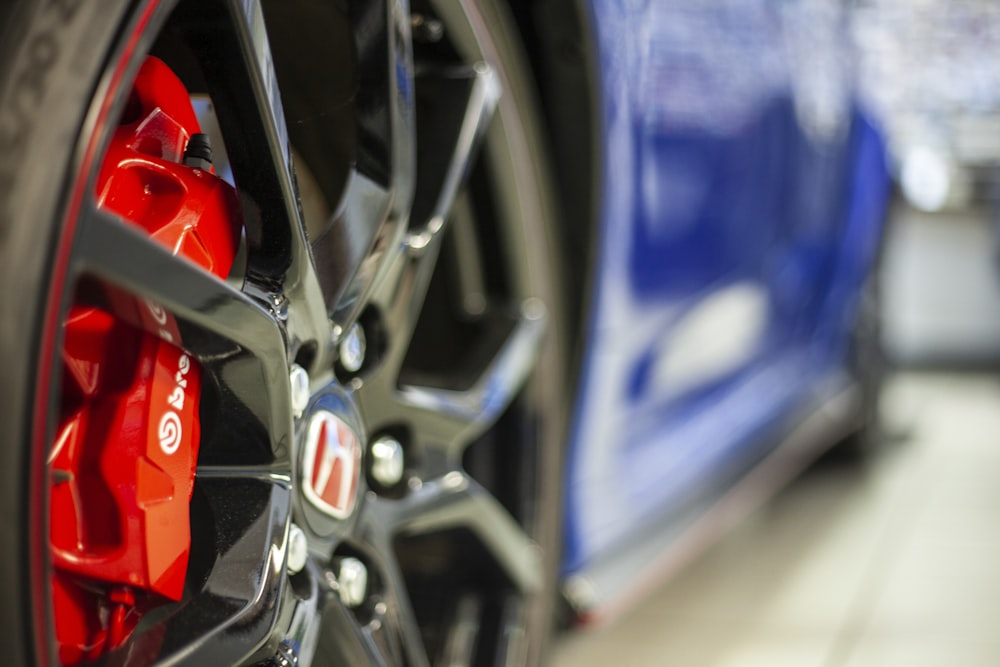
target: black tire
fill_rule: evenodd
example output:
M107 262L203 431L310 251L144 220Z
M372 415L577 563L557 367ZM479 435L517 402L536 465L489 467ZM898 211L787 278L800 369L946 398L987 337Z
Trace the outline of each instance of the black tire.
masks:
M77 142L118 26L123 19L126 2L46 4L23 2L6 4L0 42L0 176L0 274L19 296L0 306L0 349L5 367L5 380L0 388L3 412L0 434L5 444L1 456L3 528L9 539L0 553L0 620L4 640L10 647L6 661L13 665L36 664L39 624L48 615L39 592L45 585L45 568L40 561L45 548L43 480L38 451L31 446L39 439L35 418L35 400L41 384L48 385L51 378L39 378L38 362L44 346L54 344L45 334L47 317L57 321L59 294L50 294L55 257L60 248L62 219L67 207L69 168L78 162Z
M552 616L560 534L560 473L568 398L558 253L550 236L556 214L541 126L518 36L502 1L412 3L443 23L446 37L417 44L416 100L435 100L437 79L492 77L504 89L492 122L482 127L473 146L448 155L470 179L454 211L419 149L438 137L420 110L393 107L348 139L351 150L370 138L396 156L388 164L389 212L361 252L336 255L321 248L339 225L304 230L294 171L284 176L269 126L254 147L254 131L237 122L239 94L212 88L243 67L246 95L265 95L251 63L255 36L237 25L244 2L20 2L0 8L0 273L12 289L0 305L0 350L5 368L0 418L3 527L8 540L0 551L0 614L9 665L59 664L54 652L48 521L50 473L45 462L59 406L61 325L79 277L99 279L141 297L156 296L182 323L185 350L202 361L217 395L202 407L202 419L215 424L209 443L224 441L229 408L254 388L238 387L209 349L224 340L238 345L252 325L187 303L180 287L160 296L157 286L199 284L235 301L234 309L268 314L258 324L281 348L246 338L254 368L273 382L256 393L287 405L289 365L304 365L315 381L309 410L333 397L348 404L369 438L388 433L404 441L408 469L403 483L383 489L368 470L356 514L342 526L321 518L296 491L302 422L231 431L263 441L261 461L292 482L268 491L272 519L262 543L260 567L270 552L285 553L291 521L307 525L313 559L295 576L263 568L253 599L231 617L207 615L202 600L213 579L218 535L255 526L222 513L196 480L192 557L184 601L152 613L126 645L108 654L110 664L266 664L300 650L299 664L329 664L425 663L457 650L458 634L478 627L468 664L494 664L504 654L520 665L541 662ZM214 99L246 209L263 213L247 223L247 268L242 290L208 282L153 249L148 256L180 277L147 278L139 256L109 270L99 259L113 254L97 249L89 187L142 56L152 50L177 69L188 86L205 84ZM514 345L531 360L514 368L497 406L481 404L442 446L443 411L418 418L395 394L399 387L426 389L425 395L460 395L474 406L475 390ZM276 45L272 56L286 109L310 104L292 37L311 4L272 2L259 15ZM411 22L397 15L404 5L387 0L381 44L400 57L401 70L363 72L365 53L356 52L358 91L344 85L358 106L372 102L367 86L387 77L387 100L406 87L392 77L408 77ZM312 261L323 284L324 310L338 325L360 320L368 330L370 354L359 372L337 364L330 320L309 319L317 302L297 281L314 279ZM289 131L301 172L349 198L345 175L377 150L333 172L310 154L336 140L303 122ZM324 588L323 572L345 555L363 560L372 574L364 615ZM410 507L446 505L456 498L473 509L455 519L401 520ZM393 278L421 256L434 268L414 269L416 288L397 318L390 299L404 290ZM455 227L472 231L472 243L415 218L427 201ZM464 310L458 276L472 265L486 291ZM335 19L357 41L352 21L372 19L372 4L356 0ZM303 648L281 633L303 618L315 631L316 646ZM240 467L233 448L208 449L211 462ZM399 240L407 242L396 265L386 258ZM416 142L417 161L407 166L407 141ZM221 55L209 64L198 59L217 45ZM275 165L247 165L266 154ZM416 188L414 210L404 192ZM420 250L410 240L428 233ZM482 59L492 70L472 68Z

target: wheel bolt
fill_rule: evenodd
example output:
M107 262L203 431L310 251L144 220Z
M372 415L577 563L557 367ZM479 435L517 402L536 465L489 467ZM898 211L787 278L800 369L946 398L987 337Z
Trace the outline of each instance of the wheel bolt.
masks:
M404 470L404 451L399 441L390 436L382 436L375 440L370 447L371 471L372 477L376 482L385 487L395 486L402 478Z
M432 18L428 18L421 14L413 14L411 17L411 24L412 36L415 41L423 43L434 43L438 42L442 39L444 32L443 24L439 20Z
M269 667L296 667L298 664L298 657L292 645L287 641L281 643L274 658L268 663Z
M360 370L364 362L366 351L366 338L363 329L359 323L354 323L341 340L339 346L339 360L342 367L349 373L354 373Z
M290 574L295 574L301 571L305 567L308 556L308 547L306 537L302 529L293 523L289 528L288 550L286 562L287 569Z
M355 608L364 602L367 592L367 586L368 574L365 565L358 559L351 557L345 557L340 560L337 577L337 587L341 599L348 608Z
M307 406L310 398L310 379L307 371L297 364L293 364L290 370L291 406L295 417L300 417Z

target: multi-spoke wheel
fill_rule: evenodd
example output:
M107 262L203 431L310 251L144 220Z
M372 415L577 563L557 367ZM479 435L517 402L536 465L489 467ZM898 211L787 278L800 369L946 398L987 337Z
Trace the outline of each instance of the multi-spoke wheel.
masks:
M24 3L12 9L0 56L0 187L2 274L10 289L0 317L4 364L2 498L8 538L0 557L8 664L366 665L521 665L538 661L549 623L559 530L559 454L566 397L546 169L524 64L502 3L475 1L182 0L178 2Z

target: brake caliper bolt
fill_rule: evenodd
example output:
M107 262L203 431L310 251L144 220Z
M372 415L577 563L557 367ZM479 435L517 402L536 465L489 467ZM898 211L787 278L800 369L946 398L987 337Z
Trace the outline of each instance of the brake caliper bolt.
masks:
M289 528L288 549L286 563L287 569L290 574L295 574L301 571L305 567L308 557L308 547L306 537L302 529L293 523Z
M379 484L385 487L391 487L399 483L403 476L405 459L403 448L399 441L390 436L381 436L370 445L371 469L372 478Z
M187 166L203 170L204 171L210 171L212 167L212 150L210 140L208 134L196 133L191 136L186 147L183 158L183 163Z
M342 367L349 373L355 373L360 370L364 362L366 351L366 338L363 329L359 323L354 323L341 340L339 346L339 360Z
M337 577L337 588L342 601L348 608L355 608L362 604L366 598L368 575L365 565L358 559L351 557L345 557L340 560Z
M297 364L293 364L290 370L291 406L295 417L300 417L307 406L310 398L310 379L307 371Z

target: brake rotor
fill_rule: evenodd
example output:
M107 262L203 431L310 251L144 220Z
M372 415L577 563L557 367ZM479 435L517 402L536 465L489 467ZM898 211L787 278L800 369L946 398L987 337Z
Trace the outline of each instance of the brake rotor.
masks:
M178 324L162 305L81 280L64 322L61 356L63 374L56 438L51 449L50 541L53 558L53 610L60 662L67 665L94 659L120 645L131 635L141 617L152 609L182 598L191 546L190 509L200 437L199 408L202 368L182 347ZM100 169L97 184L97 205L147 234L150 238L224 280L232 267L241 236L242 215L236 190L213 173L207 139L201 132L187 89L162 61L148 56L140 69Z

